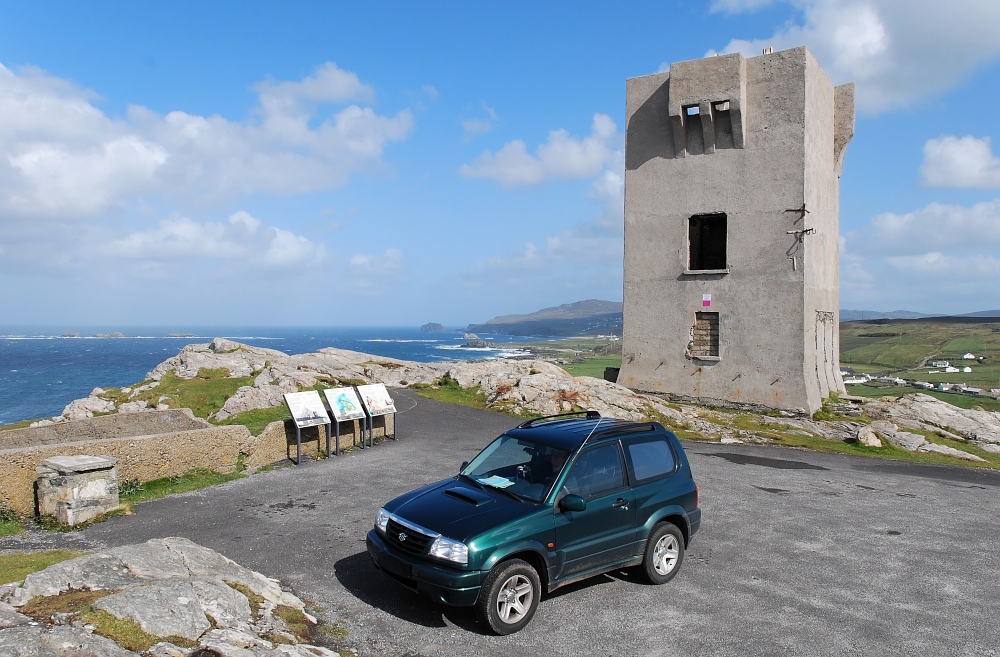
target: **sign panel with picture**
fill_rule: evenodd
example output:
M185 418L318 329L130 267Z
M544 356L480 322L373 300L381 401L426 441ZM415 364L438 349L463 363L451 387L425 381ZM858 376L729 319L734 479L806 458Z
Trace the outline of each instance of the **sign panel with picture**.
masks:
M372 417L397 413L394 404L384 384L373 384L368 385L358 386L358 391L365 407Z
M297 427L302 428L330 423L330 419L319 393L315 390L302 392L284 394L284 398Z
M333 413L335 419L339 422L365 418L365 413L356 391L350 387L342 387L344 388L326 389L323 391Z

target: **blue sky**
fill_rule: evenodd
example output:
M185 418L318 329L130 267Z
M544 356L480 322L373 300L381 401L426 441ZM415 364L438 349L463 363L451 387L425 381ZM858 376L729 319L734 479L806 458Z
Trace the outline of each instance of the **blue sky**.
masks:
M1000 5L995 0L722 0L702 3L310 3L195 2L148 3L0 3L0 324L243 325L412 325L431 321L459 325L588 298L622 299L622 188L625 79L712 53L809 46L835 83L857 82L859 118L841 182L842 308L956 313L1000 308L1000 164L995 108L1000 102Z

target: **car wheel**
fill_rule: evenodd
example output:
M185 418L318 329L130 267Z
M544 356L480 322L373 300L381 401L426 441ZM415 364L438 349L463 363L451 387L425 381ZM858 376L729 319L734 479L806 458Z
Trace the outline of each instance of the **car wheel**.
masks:
M537 608L541 592L540 579L534 568L525 561L518 559L513 559L499 563L491 570L481 588L476 605L477 618L497 634L504 635L519 631L531 620Z
M662 523L655 526L648 539L643 560L643 569L646 577L652 584L663 584L671 580L680 569L684 555L684 542L682 533L676 525L669 523Z

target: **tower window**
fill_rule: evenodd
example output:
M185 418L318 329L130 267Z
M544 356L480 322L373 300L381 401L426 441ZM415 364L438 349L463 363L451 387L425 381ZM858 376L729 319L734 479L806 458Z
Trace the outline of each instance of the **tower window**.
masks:
M696 312L696 321L693 329L691 353L692 358L719 358L719 312Z
M723 213L693 215L689 220L689 270L695 271L712 270L725 270L727 266L726 250L727 244L727 215Z

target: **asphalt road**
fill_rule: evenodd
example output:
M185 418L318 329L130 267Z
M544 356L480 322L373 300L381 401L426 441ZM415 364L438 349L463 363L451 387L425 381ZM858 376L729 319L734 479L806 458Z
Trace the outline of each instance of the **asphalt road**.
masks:
M380 504L417 486L446 477L516 420L489 412L437 403L400 390L396 396L400 439L348 455L260 474L217 487L139 505L136 515L117 518L69 535L32 535L22 546L39 542L97 548L139 542L155 537L185 536L288 585L299 596L326 610L319 614L328 623L340 622L350 632L342 643L364 655L392 656L543 655L1000 655L1000 473L907 464L781 448L685 443L700 490L704 521L687 554L681 573L668 585L651 587L627 572L597 577L547 595L529 627L507 638L484 635L470 610L446 608L411 594L374 569L365 551L364 537ZM0 548L19 547L7 538Z

